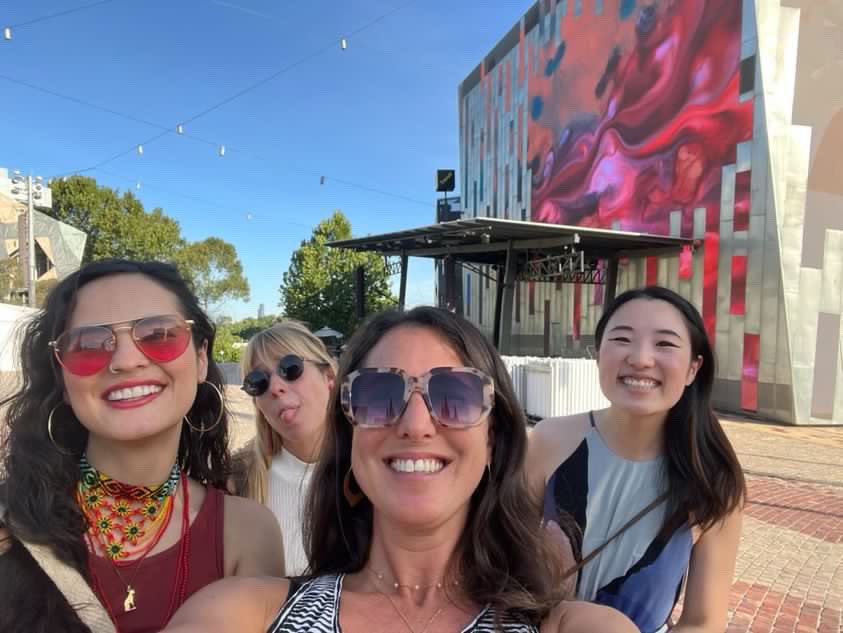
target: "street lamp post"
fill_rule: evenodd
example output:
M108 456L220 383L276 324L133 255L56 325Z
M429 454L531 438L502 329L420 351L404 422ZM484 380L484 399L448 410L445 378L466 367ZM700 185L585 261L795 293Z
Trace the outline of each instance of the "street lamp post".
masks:
M23 244L19 245L20 260L27 288L28 303L29 307L36 307L36 284L37 280L36 251L34 233L34 209L35 201L43 197L43 188L42 178L29 176L25 179L16 171L12 179L11 193L18 201L26 197L27 209L25 217L26 229L25 257L24 258Z

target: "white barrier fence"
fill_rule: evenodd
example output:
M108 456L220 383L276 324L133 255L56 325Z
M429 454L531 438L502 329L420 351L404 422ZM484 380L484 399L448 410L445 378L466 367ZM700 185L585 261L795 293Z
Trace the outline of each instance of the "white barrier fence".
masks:
M506 356L502 358L511 376L516 394L528 416L540 418L562 416L607 407L608 402L600 389L596 361L589 359L552 358Z

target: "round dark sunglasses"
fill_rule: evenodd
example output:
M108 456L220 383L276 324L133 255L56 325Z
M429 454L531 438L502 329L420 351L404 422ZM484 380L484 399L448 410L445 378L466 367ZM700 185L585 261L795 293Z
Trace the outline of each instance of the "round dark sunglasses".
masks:
M323 368L326 364L313 361L307 361L298 355L292 354L288 354L280 359L275 370L277 375L289 383L294 382L302 376L305 362L310 362ZM261 369L257 369L248 373L244 379L241 388L244 392L253 397L257 397L262 395L268 390L271 379L271 375L268 371Z

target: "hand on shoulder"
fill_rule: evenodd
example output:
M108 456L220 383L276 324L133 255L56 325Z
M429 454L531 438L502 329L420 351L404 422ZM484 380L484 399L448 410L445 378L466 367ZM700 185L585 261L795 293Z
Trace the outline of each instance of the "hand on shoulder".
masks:
M272 576L279 577L285 574L283 539L277 519L268 508L252 500L225 495L225 533L226 571L227 575L245 576Z

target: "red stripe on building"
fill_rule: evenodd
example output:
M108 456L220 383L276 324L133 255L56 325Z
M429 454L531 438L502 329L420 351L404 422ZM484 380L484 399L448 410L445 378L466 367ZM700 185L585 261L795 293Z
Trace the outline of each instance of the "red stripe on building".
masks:
M574 287L574 301L573 312L572 333L575 340L579 340L581 335L580 326L582 314L581 299L581 283L576 283Z
M651 286L658 285L658 257L654 256L648 256L646 259L646 285Z
M745 231L749 229L749 223L751 203L751 171L744 171L736 174L735 182L734 218L733 231Z
M747 410L757 411L758 407L758 375L760 348L760 336L756 334L745 334L744 339L743 362L741 382L741 408Z
M739 316L745 314L747 255L732 256L731 269L731 286L730 309L730 314Z

